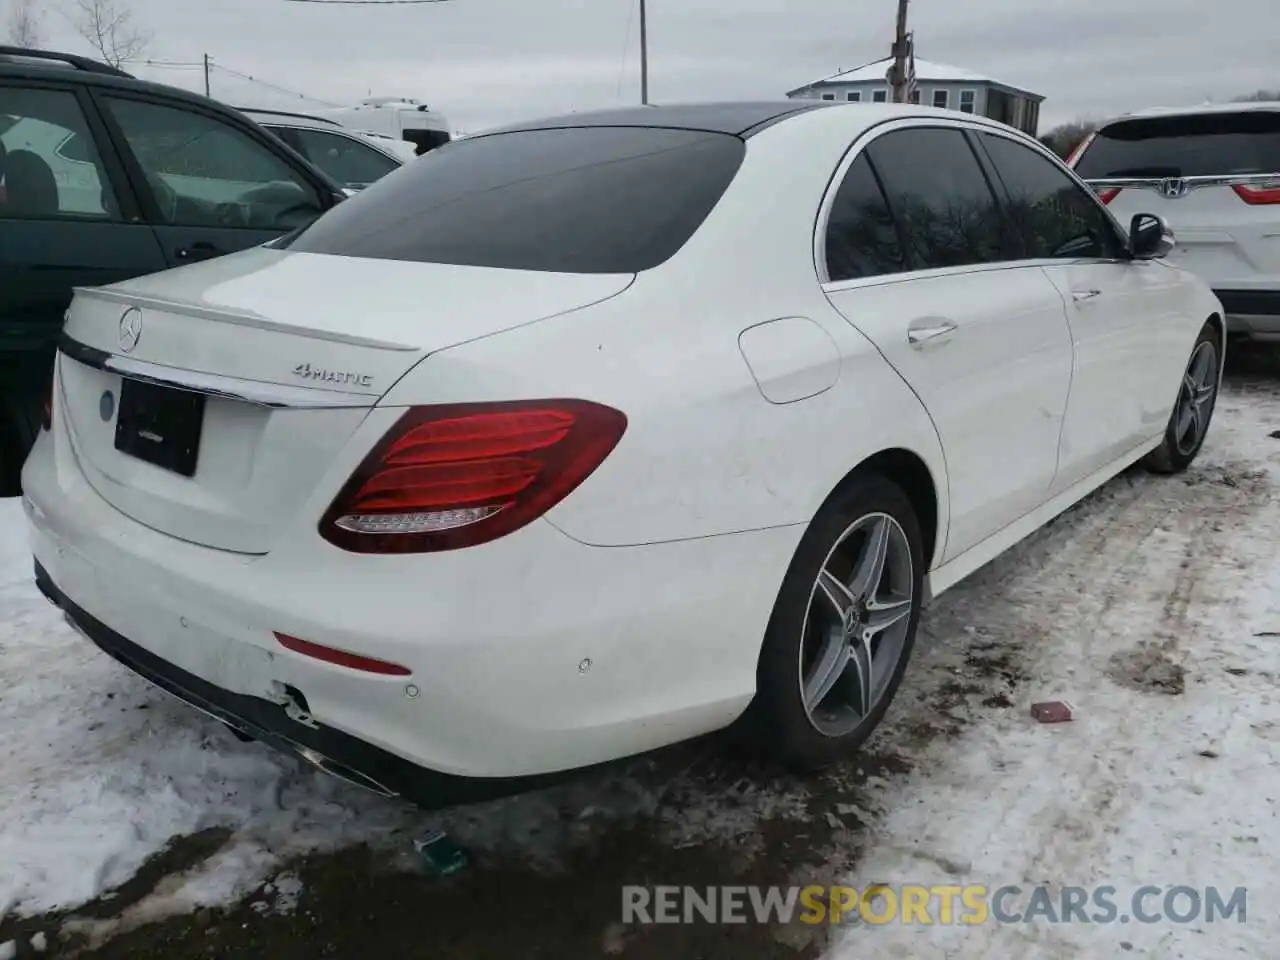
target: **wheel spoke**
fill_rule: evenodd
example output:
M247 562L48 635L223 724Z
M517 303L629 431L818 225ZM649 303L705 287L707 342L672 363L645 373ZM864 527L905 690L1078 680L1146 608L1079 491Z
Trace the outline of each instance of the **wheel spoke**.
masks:
M1191 375L1197 385L1203 385L1208 383L1211 377L1212 362L1215 354L1206 341L1197 351L1192 363Z
M1187 395L1194 396L1199 385L1192 375L1190 368L1184 375L1183 385Z
M1193 404L1190 409L1191 431L1189 439L1194 442L1199 439L1202 429L1202 417L1201 408L1197 405Z
M868 619L864 628L867 635L874 636L881 633L910 615L911 611L911 597L899 598L895 597L887 600L874 600L867 604Z
M861 553L855 565L853 578L849 588L854 597L874 596L882 578L889 544L890 530L888 519L883 516L878 516L868 531Z
M827 638L820 656L805 682L803 694L804 705L811 714L829 693L844 673L850 658L850 646L842 631L832 631Z
M823 595L841 623L848 623L850 612L856 604L857 597L840 578L824 567L819 575L818 585Z
M1175 431L1177 438L1180 440L1186 437L1189 429L1193 426L1193 417L1194 405L1187 403L1182 403L1179 406Z
M859 713L862 717L868 715L872 708L872 692L874 688L874 662L871 656L869 647L864 643L858 643L856 639L850 650L849 660L858 685Z

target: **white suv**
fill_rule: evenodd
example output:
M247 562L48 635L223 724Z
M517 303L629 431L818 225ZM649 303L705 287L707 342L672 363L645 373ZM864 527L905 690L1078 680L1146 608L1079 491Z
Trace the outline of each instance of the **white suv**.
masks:
M1141 111L1110 121L1082 144L1068 162L1081 177L1089 182L1123 223L1138 212L1161 215L1173 226L1178 242L1168 259L1203 276L1223 303L1231 334L1280 336L1280 101Z
M279 111L241 108L241 112L278 137L352 192L360 190L389 173L416 156L413 144L375 133L348 129L337 122L323 117Z

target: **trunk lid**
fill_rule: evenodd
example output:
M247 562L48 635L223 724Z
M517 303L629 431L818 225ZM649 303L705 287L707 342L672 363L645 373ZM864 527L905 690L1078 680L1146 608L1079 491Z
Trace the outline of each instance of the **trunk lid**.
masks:
M78 290L66 321L58 374L60 418L87 482L118 510L153 529L201 545L248 554L264 554L327 475L378 399L429 353L607 299L627 288L633 275L573 275L346 258L260 248L103 288Z

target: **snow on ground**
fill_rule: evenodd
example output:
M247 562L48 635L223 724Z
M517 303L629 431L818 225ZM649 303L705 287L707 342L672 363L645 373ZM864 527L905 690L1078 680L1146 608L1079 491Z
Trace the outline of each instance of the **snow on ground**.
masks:
M1271 908L1278 885L1280 756L1280 440L1269 435L1280 423L1276 385L1245 385L1224 391L1205 452L1185 478L1131 476L1110 485L1070 517L1071 537L1028 565L1030 544L1002 570L978 575L1003 581L999 593L967 583L929 612L930 631L946 635L957 627L989 637L1000 651L1014 650L1026 678L1014 709L990 712L958 738L934 745L933 759L892 789L898 802L873 830L850 884L861 890L873 883L1018 885L1028 892L1007 902L1014 911L1026 909L1030 886L1047 883L1057 905L1061 886L1113 885L1120 916L1112 923L937 924L917 925L855 923L839 941L835 957L910 957L914 960L990 958L1169 957L1267 956L1280 929ZM1248 887L1248 921L1123 923L1132 892L1147 885L1221 888L1224 902L1237 886ZM1073 723L1041 727L1028 716L1031 701L1070 700L1079 712ZM1164 910L1158 894L1142 902L1148 914Z
M177 884L170 892L174 907L229 899L263 878L280 857L299 851L359 841L400 826L406 812L253 744L241 744L226 729L137 679L73 631L35 588L19 500L0 499L0 811L0 920L11 908L24 915L77 905L120 885L173 838L216 827L235 828L236 838L186 884Z
M443 826L464 845L487 852L514 851L531 861L549 863L584 837L620 819L655 812L669 789L649 758L602 777L429 817L397 800L379 798L257 744L242 743L226 728L133 675L71 629L35 587L20 500L0 498L0 812L0 920L71 909L99 898L108 898L176 840L217 829L212 848L169 867L157 888L108 921L73 920L73 925L93 941L196 907L232 903L266 882L290 857L365 843L396 856L410 868L411 839L430 826ZM760 790L751 816L694 797L671 826L673 843L746 832L760 816L803 814L792 793ZM266 891L283 912L298 902L298 878L283 874ZM565 822L565 809L579 813Z
M728 836L740 850L761 849L758 826L767 819L841 823L847 815L871 826L833 834L838 849L812 851L817 862L857 863L850 883L1112 884L1122 891L1145 884L1250 887L1249 923L928 927L857 925L840 932L835 957L1112 957L1127 948L1160 956L1264 955L1275 925L1265 917L1280 836L1272 808L1280 789L1277 636L1280 631L1280 508L1274 495L1280 476L1280 392L1275 383L1235 383L1224 392L1202 460L1184 477L1162 478L1131 471L940 599L925 615L915 660L886 723L859 763L898 756L914 772L871 777L827 811L822 788L700 778L633 773L449 813L443 822L465 845L553 857L597 821L659 812L670 828L656 841L677 849ZM33 586L20 505L0 499L0 877L0 918L70 908L115 891L175 838L217 830L212 853L170 869L157 891L93 934L102 936L173 911L232 900L272 879L273 910L287 910L305 891L280 865L294 854L367 842L402 851L428 818L328 778L254 744L241 744L221 725L149 688L69 629ZM1027 717L1031 701L1070 699L1080 712L1074 723L1042 727Z

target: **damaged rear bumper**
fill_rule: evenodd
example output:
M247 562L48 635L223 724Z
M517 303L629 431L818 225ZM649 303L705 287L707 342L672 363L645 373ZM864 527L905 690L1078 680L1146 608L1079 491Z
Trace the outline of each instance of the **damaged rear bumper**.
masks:
M230 727L244 738L256 740L283 752L293 754L328 773L385 796L398 796L427 810L498 798L561 782L582 771L504 778L473 778L429 770L339 730L318 723L302 724L289 715L286 705L223 689L153 654L112 630L67 598L39 562L35 563L35 582L45 597L62 610L70 625L114 659L159 688Z

